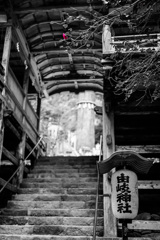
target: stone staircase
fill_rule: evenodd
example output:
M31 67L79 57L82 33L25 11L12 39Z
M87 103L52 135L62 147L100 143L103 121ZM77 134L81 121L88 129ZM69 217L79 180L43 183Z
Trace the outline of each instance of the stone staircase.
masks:
M93 239L93 226L95 207L96 190L97 182L96 162L98 159L94 157L44 157L38 160L36 167L28 174L28 176L21 185L20 193L13 196L12 200L8 201L7 208L1 209L0 222L0 240L61 240L89 240ZM97 240L107 239L102 237L103 235L103 198L100 194L98 209L97 230ZM102 194L102 187L99 193Z

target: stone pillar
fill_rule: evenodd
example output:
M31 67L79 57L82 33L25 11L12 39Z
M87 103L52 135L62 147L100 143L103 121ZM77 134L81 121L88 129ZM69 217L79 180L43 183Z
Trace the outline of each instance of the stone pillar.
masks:
M85 148L91 150L95 147L95 125L94 127L95 115L94 109L95 105L95 93L92 91L83 91L85 92L80 92L79 94L77 106L77 140L76 147L78 152L80 151L78 150Z

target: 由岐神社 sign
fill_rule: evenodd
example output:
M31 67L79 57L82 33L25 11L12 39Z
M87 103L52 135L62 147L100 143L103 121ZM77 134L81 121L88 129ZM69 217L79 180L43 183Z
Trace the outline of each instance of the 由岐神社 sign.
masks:
M139 203L138 198L138 182L137 175L133 172L129 170L123 169L113 173L111 182L112 192L111 200L112 206L112 210L115 217L119 219L132 219L136 217L138 212L138 207Z

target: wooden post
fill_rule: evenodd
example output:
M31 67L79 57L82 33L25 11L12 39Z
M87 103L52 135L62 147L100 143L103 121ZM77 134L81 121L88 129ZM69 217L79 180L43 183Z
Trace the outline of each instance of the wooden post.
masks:
M37 104L37 113L38 119L37 126L37 130L39 133L40 122L41 108L41 98L38 93ZM36 158L38 159L39 155L39 149L36 154ZM38 138L37 142L39 140Z
M108 71L112 68L108 67L110 68L106 68L106 70L104 78L104 99L105 99L103 103L103 158L104 160L108 158L115 150L115 146L114 125L114 114L113 109L111 109L110 95L110 91L108 91ZM112 212L111 205L111 173L108 173L103 175L103 191L104 195L106 195L104 198L104 237L116 237L117 235L117 231L116 220ZM111 35L111 30L109 25L104 25L102 35L102 50L103 56L104 58L108 56L107 54L111 53L114 50L112 45L111 44L112 40Z
M7 84L8 69L9 65L10 51L11 47L12 33L12 27L7 27L6 30L4 43L2 59L2 65L4 68L4 74L5 72L4 79L4 84ZM5 106L3 102L1 100L0 105L0 162L1 160L3 147L4 131L4 118L3 120L4 114ZM1 94L5 100L5 95L6 95L5 91L5 87L4 87Z
M108 158L115 150L115 145L114 126L114 114L113 109L110 109L110 105L111 106L109 102L104 102L103 105L103 158L104 160ZM104 196L106 193L106 196L104 198L104 237L116 237L117 235L117 231L116 220L114 216L113 215L111 207L111 197L109 196L111 193L111 178L110 180L111 174L109 173L103 175L103 190Z
M41 98L38 93L37 104L37 114L38 118L37 129L38 133L39 131L40 122L41 108Z
M23 179L24 168L25 164L24 162L25 154L26 139L26 135L25 131L23 131L21 140L18 146L18 151L17 151L19 162L20 169L18 173L18 183L21 184ZM29 82L29 70L28 68L25 72L23 82L23 88L25 96L24 95L23 104L23 109L25 112L26 104L27 97ZM23 116L22 122L24 125L25 121L25 116Z

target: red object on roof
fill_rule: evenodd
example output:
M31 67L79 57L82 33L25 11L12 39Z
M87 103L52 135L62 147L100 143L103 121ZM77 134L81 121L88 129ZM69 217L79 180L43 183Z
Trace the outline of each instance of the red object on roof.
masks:
M68 39L68 38L65 33L63 33L63 37L65 40Z

